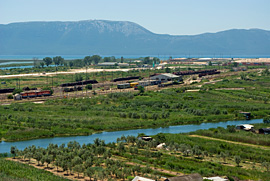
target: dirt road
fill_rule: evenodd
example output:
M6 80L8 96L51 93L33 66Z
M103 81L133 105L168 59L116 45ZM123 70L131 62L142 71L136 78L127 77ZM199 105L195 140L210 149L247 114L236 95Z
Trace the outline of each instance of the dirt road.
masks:
M222 139L209 137L205 136L197 135L190 135L190 137L195 137L211 140L220 141L229 143L241 145L246 146L252 147L259 148L266 150L270 150L270 147L266 146L257 145L246 143L231 141Z
M85 67L84 69L71 69L68 71L53 72L45 73L39 73L23 74L7 75L0 75L0 78L6 78L17 77L34 76L44 76L60 74L70 74L81 73L85 73L86 71ZM126 72L130 70L136 69L144 69L142 68L138 68L122 69L97 69L89 68L88 70L87 68L87 73L100 72L109 72L122 71Z

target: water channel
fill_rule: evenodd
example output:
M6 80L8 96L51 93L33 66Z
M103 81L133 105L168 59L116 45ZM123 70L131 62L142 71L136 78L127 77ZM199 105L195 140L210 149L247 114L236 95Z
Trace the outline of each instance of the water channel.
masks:
M37 139L25 141L11 142L6 142L2 141L0 144L0 153L10 152L10 147L15 146L21 150L29 146L33 145L46 148L50 143L61 145L62 143L66 144L70 141L76 141L81 144L85 144L92 143L97 138L103 140L107 143L112 142L116 142L117 138L121 137L122 135L129 136L127 135L137 136L139 132L148 135L154 135L160 133L186 133L194 131L201 129L205 129L221 127L227 128L227 125L250 124L261 123L264 121L261 119L255 119L251 120L246 120L232 121L213 123L204 123L196 125L192 124L193 125L183 125L171 126L163 128L162 127L158 128L142 129L128 130L124 131L104 132L86 136L59 137L41 139Z

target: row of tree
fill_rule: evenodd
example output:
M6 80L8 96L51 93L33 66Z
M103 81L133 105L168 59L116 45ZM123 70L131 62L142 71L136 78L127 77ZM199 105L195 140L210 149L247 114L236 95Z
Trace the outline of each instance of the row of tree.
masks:
M75 65L79 66L83 66L93 64L91 63L97 64L103 59L98 55L94 55L92 56L87 56L83 58L85 59L78 59L71 61L69 61L69 66L71 66L71 67ZM52 57L47 57L43 58L43 62L40 63L40 64L43 68L44 64L47 66L47 67L53 63L54 63L55 66L64 65L65 65L66 62L63 60L65 59L60 56L58 56L51 58ZM111 61L111 59L110 57L106 57L105 56L104 61L110 59ZM112 58L113 59L115 60L115 58Z
M141 167L137 165L131 166L132 165L127 165L123 162L112 158L112 154L125 152L125 147L123 142L116 145L115 143L110 143L106 145L103 140L95 139L93 144L83 145L81 146L78 142L74 141L68 143L66 147L65 144L59 146L56 144L50 144L46 149L34 146L30 146L21 151L16 148L17 147L12 146L10 151L14 158L18 156L29 163L31 162L31 159L35 159L38 166L46 165L47 169L51 167L52 165L56 167L58 171L66 172L67 175L77 174L77 178L82 178L86 176L90 177L91 181L93 177L95 180L100 180L116 178L125 180L128 176L135 175L140 173L144 174L153 172L149 167ZM128 141L135 142L135 137L130 137ZM80 175L83 173L85 175Z

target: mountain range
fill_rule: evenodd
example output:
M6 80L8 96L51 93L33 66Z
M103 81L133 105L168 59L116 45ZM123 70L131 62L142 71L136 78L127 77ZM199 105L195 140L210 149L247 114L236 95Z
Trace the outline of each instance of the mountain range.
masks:
M206 54L211 55L215 54L238 55L270 55L270 31L259 29L234 29L213 33L207 33L196 35L178 35L158 34L154 33L135 23L124 21L90 20L85 21L67 22L25 22L6 24L0 24L0 55L90 55L94 54L105 55L161 55Z

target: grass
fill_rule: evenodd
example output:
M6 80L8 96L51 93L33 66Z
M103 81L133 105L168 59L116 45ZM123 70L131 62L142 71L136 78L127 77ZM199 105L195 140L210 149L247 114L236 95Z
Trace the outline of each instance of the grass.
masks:
M13 180L26 181L31 180L36 181L34 180L45 181L49 180L56 181L61 181L68 180L61 177L55 175L47 171L35 168L32 166L12 161L6 160L4 158L0 158L0 180Z

